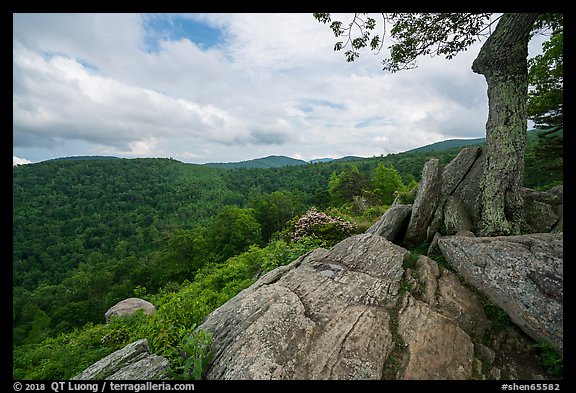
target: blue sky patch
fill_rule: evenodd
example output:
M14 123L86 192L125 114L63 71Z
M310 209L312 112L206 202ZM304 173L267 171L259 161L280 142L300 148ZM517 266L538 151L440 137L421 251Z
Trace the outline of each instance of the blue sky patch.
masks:
M49 61L55 57L63 57L68 59L72 59L80 64L86 70L91 73L98 73L99 71L98 67L95 64L91 63L85 59L79 58L73 58L66 54L62 52L50 51L42 51L38 53L47 61Z
M222 30L210 26L204 23L183 15L167 14L143 14L143 23L146 34L144 41L144 46L147 51L152 53L160 51L159 44L163 40L175 41L183 39L187 39L191 41L201 48L206 49L216 46L221 43L223 36Z
M383 116L371 116L373 117L369 117L362 119L355 124L355 128L361 128L378 125L380 126L385 125L397 125L397 123L392 120L388 119Z
M318 107L323 106L328 107L332 109L343 111L346 109L345 104L334 102L328 100L320 99L312 99L308 100L304 100L296 106L301 110L306 113L314 112L314 107Z

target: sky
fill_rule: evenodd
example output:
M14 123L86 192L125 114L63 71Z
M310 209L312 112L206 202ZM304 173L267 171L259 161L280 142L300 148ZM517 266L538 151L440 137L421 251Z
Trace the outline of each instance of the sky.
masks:
M381 63L387 53L385 48L377 55L366 50L355 62L347 63L343 52L334 52L335 37L329 27L315 20L311 13L157 14L45 14L13 14L13 165L69 156L97 155L127 158L168 157L187 163L235 162L273 155L282 155L305 160L350 156L371 157L400 152L447 139L484 137L488 108L485 78L471 71L471 65L484 41L476 43L449 61L440 56L419 58L417 69L395 73L383 72ZM538 37L531 42L530 52L537 52L543 39ZM334 19L350 20L347 15L334 15Z

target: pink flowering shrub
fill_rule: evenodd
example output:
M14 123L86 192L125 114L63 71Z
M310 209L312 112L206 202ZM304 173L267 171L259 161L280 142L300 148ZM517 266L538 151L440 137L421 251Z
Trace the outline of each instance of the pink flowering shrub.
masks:
M308 237L316 238L322 240L325 245L332 245L354 234L356 229L356 225L339 217L333 217L318 211L314 208L310 208L306 213L296 220L293 220L293 226L289 224L288 231L289 236L292 241L298 241Z

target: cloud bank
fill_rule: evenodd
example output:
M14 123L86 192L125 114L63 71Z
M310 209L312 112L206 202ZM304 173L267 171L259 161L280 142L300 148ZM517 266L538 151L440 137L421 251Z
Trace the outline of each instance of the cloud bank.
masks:
M64 156L81 155L115 155L123 157L170 157L194 163L238 161L274 154L307 159L353 155L365 157L403 151L448 138L473 138L483 136L487 113L486 85L483 77L472 72L470 67L482 43L477 43L451 60L422 58L417 69L392 74L381 71L381 57L366 52L355 62L347 64L342 53L333 51L334 38L329 28L319 23L309 14L246 14L143 15L139 14L14 14L13 45L13 154L33 162Z

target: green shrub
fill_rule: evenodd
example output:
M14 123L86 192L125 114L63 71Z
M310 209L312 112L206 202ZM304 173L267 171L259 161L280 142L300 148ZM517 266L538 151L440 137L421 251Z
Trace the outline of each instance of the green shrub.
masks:
M398 202L401 204L413 204L418 190L418 184L417 182L413 180L405 189L404 191L400 191L396 193L396 197L398 198Z
M563 376L563 357L553 348L547 343L543 341L532 345L532 348L539 350L542 364L545 368L547 372L553 375L558 376Z
M76 329L72 332L60 335L54 338L48 338L39 343L20 346L13 349L13 378L23 380L63 380L72 378L90 365L118 349L114 342L102 343L102 338L110 332L110 327L106 325L94 325L90 323L80 329Z
M113 318L106 324L88 324L81 328L54 338L48 338L39 343L13 347L14 356L13 373L14 379L57 380L70 379L98 360L130 343L143 338L147 339L151 352L166 357L172 366L171 372L173 377L199 379L209 360L209 334L194 330L208 314L256 281L259 276L279 266L285 265L318 246L317 240L305 238L297 242L274 241L264 248L253 246L247 251L218 264L209 264L200 269L192 282L186 280L180 285L171 284L155 295L146 295L145 287L136 287L135 292L144 296L156 305L157 311L151 315L146 315L141 312L119 318Z
M485 302L483 307L487 317L492 323L492 329L496 332L500 331L510 324L511 320L507 313L503 309L496 305L488 302Z
M211 333L199 328L187 337L178 349L179 355L172 358L171 366L167 373L172 379L193 380L201 380L204 376L212 356L211 346L213 342Z
M372 222L372 223L376 221L389 209L389 205L376 205L369 208L362 214L362 218Z
M314 208L310 208L304 215L289 222L283 236L294 242L297 242L307 237L315 238L321 240L320 244L324 247L330 247L342 240L350 236L356 232L356 225L352 222L346 220L340 217L335 217L318 211Z

